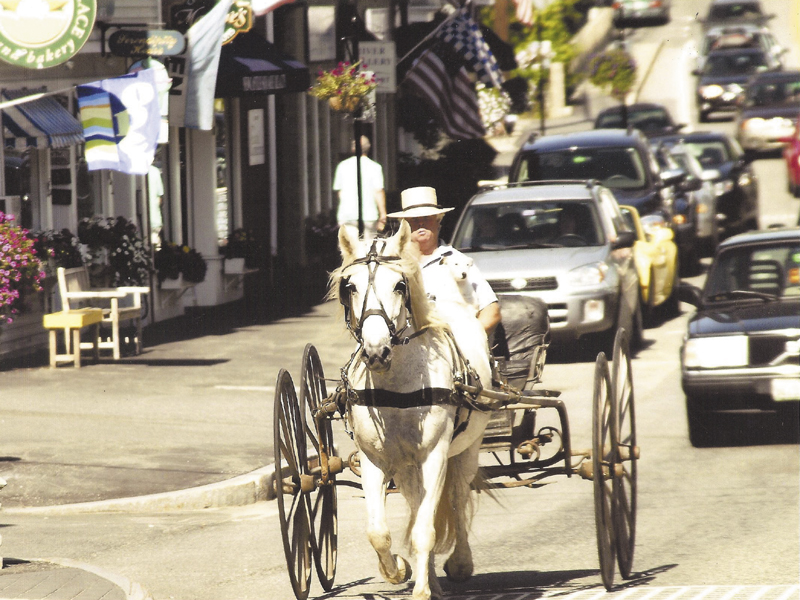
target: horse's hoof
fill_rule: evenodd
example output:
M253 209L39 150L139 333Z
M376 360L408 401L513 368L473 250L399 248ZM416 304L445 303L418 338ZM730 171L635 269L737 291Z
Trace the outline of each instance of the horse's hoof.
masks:
M379 570L381 575L388 583L395 584L403 583L409 580L412 575L412 568L406 559L398 555L393 555L393 558L397 567L397 571L394 577L390 577L380 562L379 563Z
M455 582L462 582L467 580L472 576L473 570L473 564L464 565L454 568L451 567L449 559L445 563L443 568L448 580Z

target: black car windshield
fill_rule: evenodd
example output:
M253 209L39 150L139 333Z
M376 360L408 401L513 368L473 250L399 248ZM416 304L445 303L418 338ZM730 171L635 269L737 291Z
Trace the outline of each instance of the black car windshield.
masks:
M709 13L709 19L714 20L721 20L758 17L762 15L760 4L756 2L739 2L737 3L725 3L713 4Z
M767 66L765 57L762 52L742 52L744 53L716 54L710 54L704 66L703 74L707 76L718 77L745 75L754 74L761 66L764 71Z
M614 148L585 148L536 153L531 153L524 157L519 176L520 181L556 180L577 179L584 180L593 179L598 180L606 187L617 189L644 189L647 183L643 162L635 147L616 147Z
M720 253L710 270L704 290L704 296L707 301L720 301L746 299L747 297L762 298L800 297L800 244L788 241L782 244L745 246L729 249Z
M687 141L685 144L687 147L698 160L704 169L710 169L732 160L725 142L712 140L703 142L697 141Z
M672 124L669 116L664 109L656 108L650 108L639 110L629 110L628 115L628 124L645 132L665 129L670 127ZM596 128L624 128L628 126L624 123L621 113L607 113L599 116L596 124Z
M756 83L748 87L745 102L746 107L752 107L774 105L779 105L796 106L800 108L800 78L796 80L779 81Z
M572 201L518 202L469 207L460 222L453 239L454 248L467 251L483 251L507 249L594 246L604 244L604 235L596 208L592 202Z

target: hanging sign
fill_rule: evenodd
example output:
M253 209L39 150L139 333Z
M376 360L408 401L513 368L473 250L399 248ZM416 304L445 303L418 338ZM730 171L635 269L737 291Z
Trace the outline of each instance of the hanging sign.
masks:
M226 17L226 21L222 39L222 44L224 45L230 42L240 33L250 31L253 23L253 12L250 0L234 0Z
M180 32L172 30L130 30L120 29L111 34L108 40L109 48L113 55L126 57L169 56L181 54L185 48L185 38Z
M97 7L96 0L52 0L45 2L34 0L14 0L2 3L4 7L0 11L0 59L14 65L34 69L49 68L65 62L75 55L83 46L90 36L94 25Z

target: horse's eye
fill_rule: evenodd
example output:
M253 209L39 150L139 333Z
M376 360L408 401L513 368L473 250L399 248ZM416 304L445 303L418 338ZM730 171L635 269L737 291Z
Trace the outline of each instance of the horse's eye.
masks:
M395 286L394 291L400 294L405 294L407 290L407 286L406 282L401 280L397 282Z

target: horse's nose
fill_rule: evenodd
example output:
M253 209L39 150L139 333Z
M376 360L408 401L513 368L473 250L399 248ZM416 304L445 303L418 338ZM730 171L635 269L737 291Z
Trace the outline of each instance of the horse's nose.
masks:
M392 350L391 346L387 344L383 344L372 348L366 346L361 354L369 369L379 371L384 371L389 368L391 361L391 354Z

